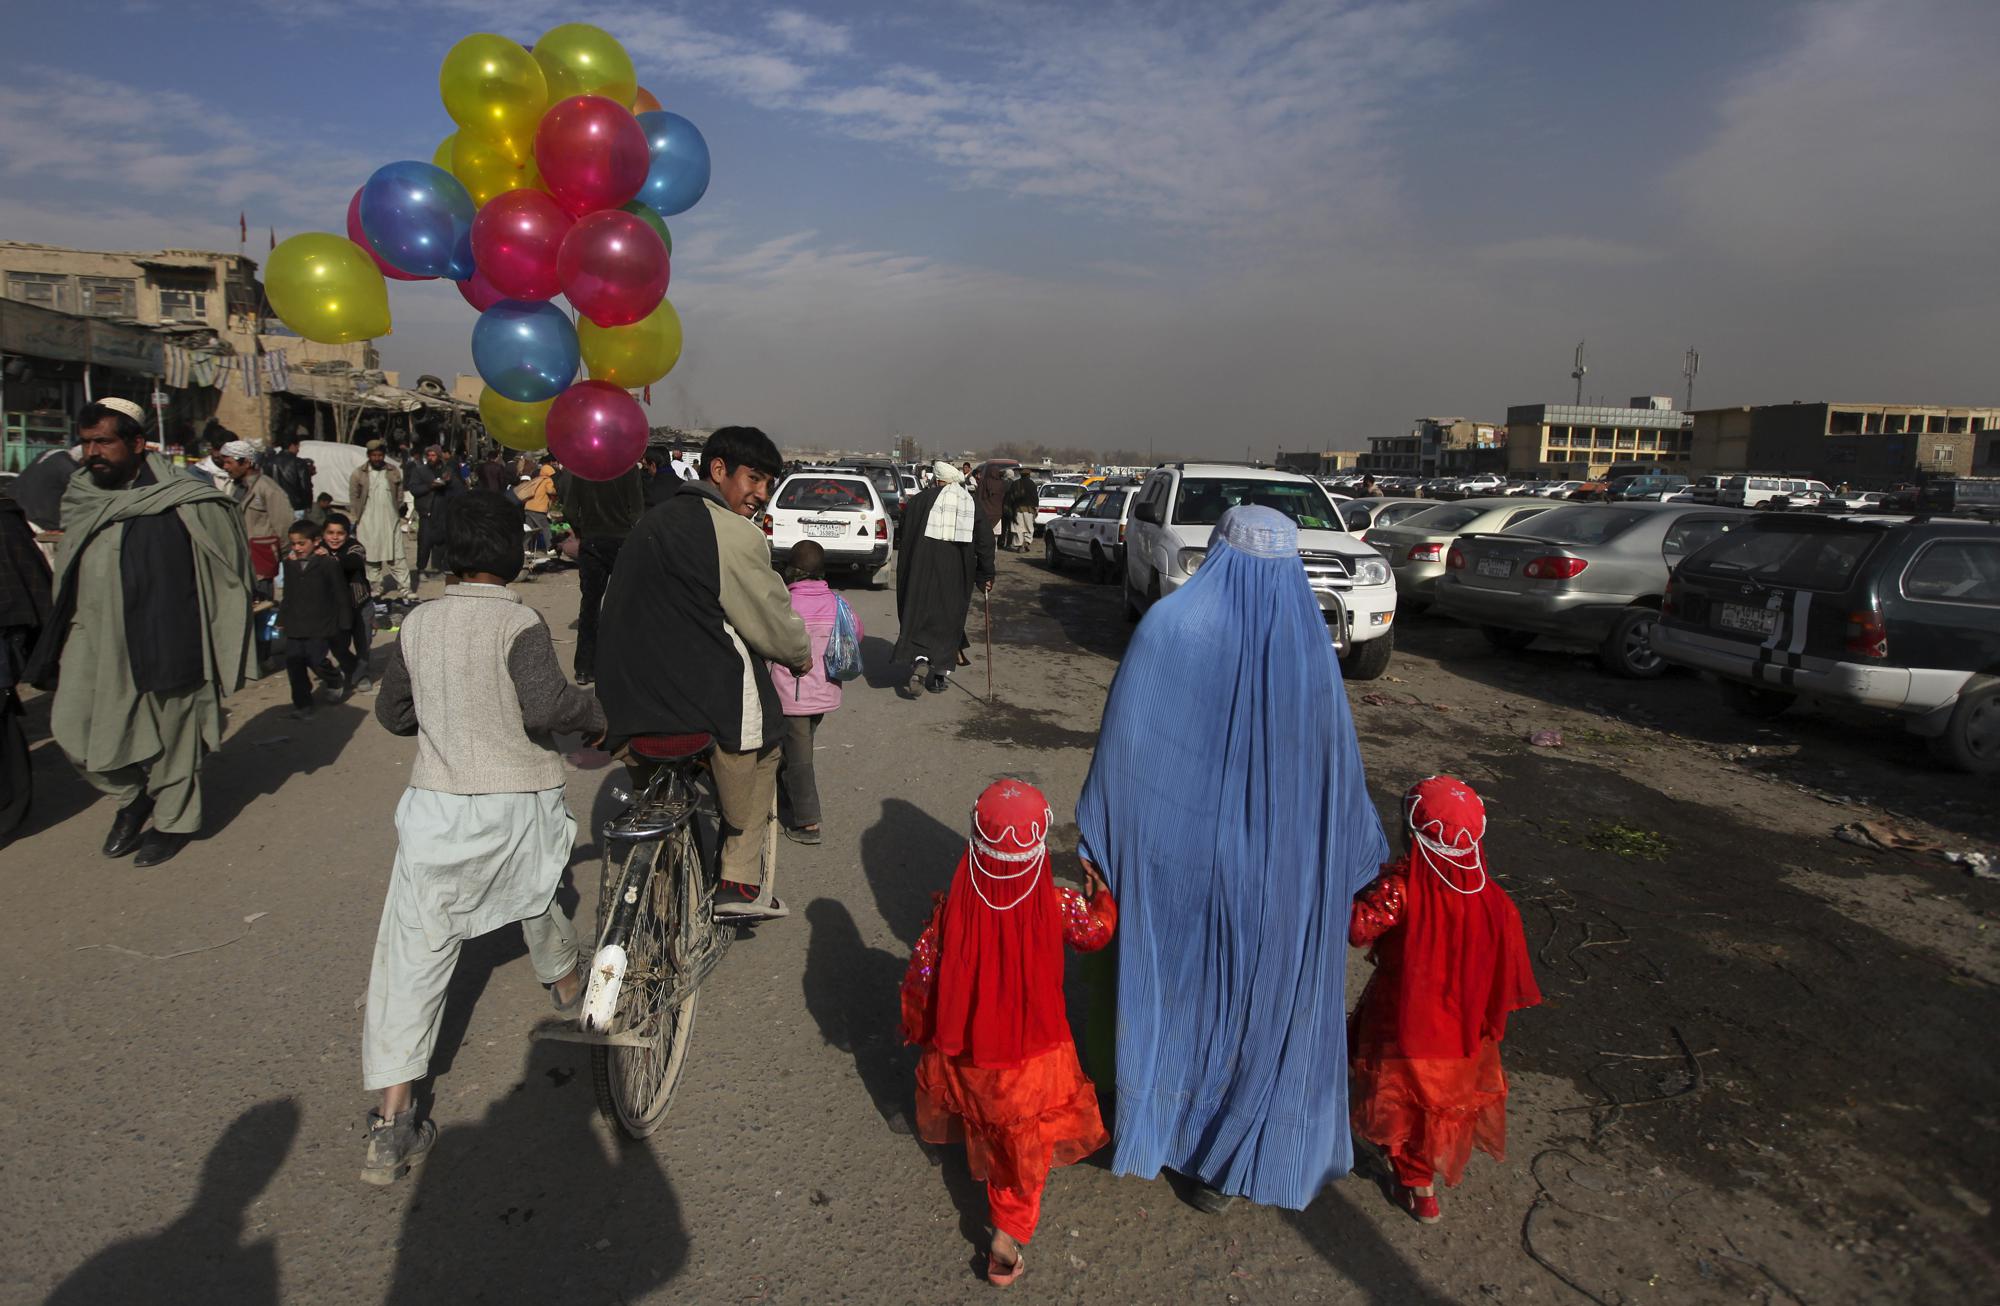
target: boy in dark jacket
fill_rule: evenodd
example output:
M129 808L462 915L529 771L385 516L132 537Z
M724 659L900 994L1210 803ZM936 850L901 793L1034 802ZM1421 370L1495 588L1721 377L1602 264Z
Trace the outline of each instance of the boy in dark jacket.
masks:
M345 514L333 510L322 524L321 547L339 562L353 605L351 622L344 636L333 640L335 652L345 666L350 665L351 692L366 692L374 688L370 673L371 641L374 621L372 595L366 572L366 553L352 532L351 522ZM341 652L343 645L347 651L344 657Z
M347 679L355 665L352 653L343 647L340 672L336 673L327 664L332 641L348 632L353 618L353 603L339 562L320 546L320 530L306 520L294 522L288 532L289 550L282 562L283 584L279 621L287 642L286 663L292 698L291 719L309 719L313 710L308 667L318 674L324 686L337 696L344 695Z

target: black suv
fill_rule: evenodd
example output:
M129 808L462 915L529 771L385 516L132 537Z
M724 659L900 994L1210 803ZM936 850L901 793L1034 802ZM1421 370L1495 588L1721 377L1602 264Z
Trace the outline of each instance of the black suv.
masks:
M1740 711L1774 717L1802 695L1888 710L1905 715L1912 732L1928 738L1934 757L1960 769L1980 774L2000 771L2000 525L1943 519L1861 520L1792 514L1761 514L1680 562L1652 634L1652 648L1667 660L1716 673Z

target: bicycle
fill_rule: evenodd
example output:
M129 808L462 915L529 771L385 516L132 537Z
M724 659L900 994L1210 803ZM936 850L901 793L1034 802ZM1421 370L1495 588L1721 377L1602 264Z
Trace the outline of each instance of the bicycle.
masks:
M703 806L696 781L715 745L710 735L635 736L627 745L634 756L657 767L629 808L604 826L597 943L578 1027L545 1029L543 1037L592 1045L592 1078L598 1105L606 1120L635 1139L651 1135L664 1118L684 1070L698 1003L698 987L725 954L736 933L714 913L714 897L720 882L719 839L715 855L704 853L697 820ZM766 843L765 875L775 875L775 821Z

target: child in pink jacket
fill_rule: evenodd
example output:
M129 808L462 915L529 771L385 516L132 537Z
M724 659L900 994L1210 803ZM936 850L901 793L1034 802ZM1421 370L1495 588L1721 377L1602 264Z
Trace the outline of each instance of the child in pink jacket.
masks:
M783 830L787 838L802 844L821 843L821 810L814 766L815 735L823 716L841 706L842 686L826 677L825 656L842 600L827 586L823 548L810 540L795 545L785 572L792 605L805 624L813 648L808 671L801 677L774 663L769 669L787 719L780 778L792 820ZM852 617L857 639L863 634L858 613Z

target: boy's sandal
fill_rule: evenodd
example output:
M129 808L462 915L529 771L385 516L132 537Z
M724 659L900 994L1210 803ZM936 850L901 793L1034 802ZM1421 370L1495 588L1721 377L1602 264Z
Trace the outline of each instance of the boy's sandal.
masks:
M800 827L783 827L783 833L786 838L794 842L804 845L819 845L822 841L822 833L820 829Z
M769 899L735 900L721 900L714 903L714 915L719 920L750 922L788 917L790 913L789 908L774 897Z
M1014 1261L1003 1269L989 1254L987 1270L987 1279L992 1286L1004 1288L1011 1285L1021 1276L1025 1268L1024 1256L1017 1251Z
M566 1018L574 1017L580 1014L588 991L589 972L585 961L579 956L573 974L577 982L576 994L567 1004L558 997L556 985L549 985L550 996L556 1011Z

